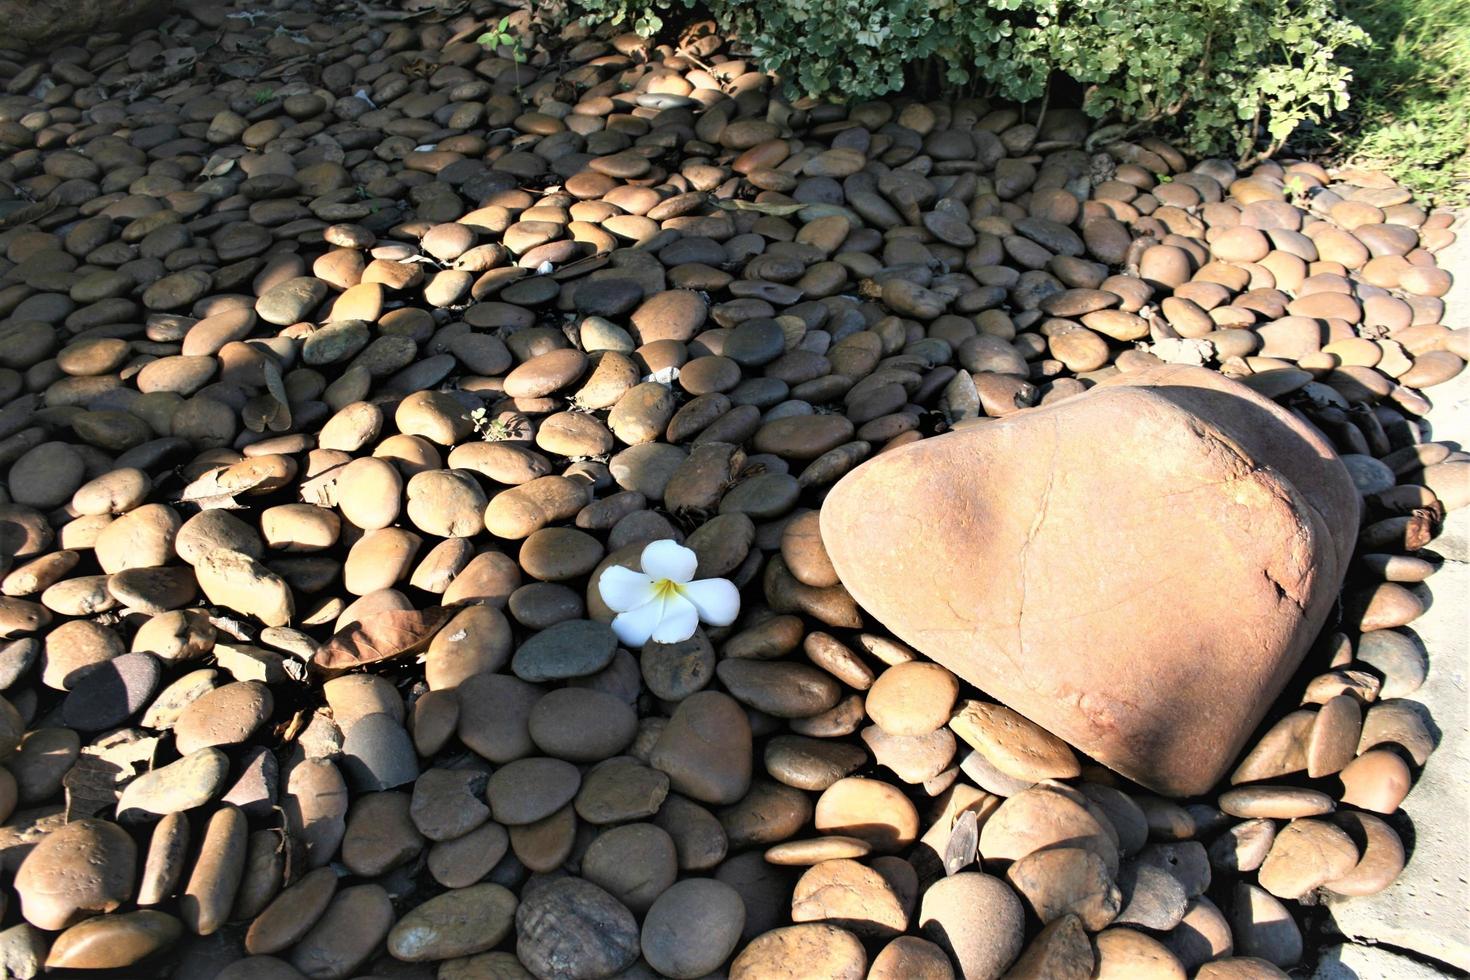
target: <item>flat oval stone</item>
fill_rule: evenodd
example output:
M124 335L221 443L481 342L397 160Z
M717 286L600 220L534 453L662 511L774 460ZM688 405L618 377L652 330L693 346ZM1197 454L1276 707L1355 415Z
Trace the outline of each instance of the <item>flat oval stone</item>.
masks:
M123 969L172 946L181 937L183 930L179 921L171 915L153 910L139 910L131 912L91 918L73 926L56 938L46 959L46 969Z
M828 739L819 739L793 735L777 735L767 741L763 757L767 772L779 782L804 790L822 791L843 777L850 775L866 762L866 755L859 747Z
M804 718L820 714L835 706L842 694L842 688L830 674L803 664L742 659L726 659L717 665L716 674L728 692L739 701L765 713L782 718Z
M1248 818L1292 819L1329 813L1334 810L1335 804L1327 794L1304 788L1263 786L1259 787L1242 787L1228 791L1220 796L1218 804L1221 810L1233 816Z
M637 716L631 707L619 697L605 692L579 688L565 688L545 694L531 711L528 726L531 737L541 751L551 756L575 762L596 762L618 754L632 742L637 729Z
M183 709L174 727L176 744L180 752L185 754L210 746L238 744L247 740L256 729L268 719L273 708L273 701L269 688L258 681L244 681L227 684L206 692Z
M674 883L678 874L677 851L672 836L652 823L631 823L604 830L591 842L581 860L582 876L606 890L637 915L645 914L656 898Z
M137 849L131 837L119 826L108 821L86 818L72 821L47 834L31 849L15 873L14 886L19 896L22 916L31 924L47 930L62 930L83 918L116 909L132 896Z
M190 828L185 814L176 812L165 815L154 828L146 856L136 900L140 906L156 905L173 896L186 868L190 839Z
M290 947L303 938L325 911L337 889L338 874L330 868L316 868L285 889L251 922L244 939L244 946L247 952L256 955L275 953Z
M538 757L515 760L495 771L488 784L487 793L494 818L499 823L510 825L530 824L550 816L572 801L582 781L577 768L564 760Z
M397 959L411 962L436 961L471 955L494 948L514 927L518 903L514 894L498 884L485 883L446 892L412 908L389 932L387 940L388 951Z
M617 637L607 625L589 620L568 620L554 625L534 635L517 649L512 660L512 671L521 679L532 683L586 676L600 671L610 663L617 646Z
M702 802L720 804L734 803L744 796L750 786L752 763L752 738L749 720L740 705L725 693L701 691L681 701L649 754L650 765L668 774L672 787L678 792Z
M791 866L810 866L833 860L862 858L873 850L868 842L856 838L837 835L831 835L806 840L788 841L775 845L764 852L766 861L773 864Z
M1361 733L1362 723L1362 712L1359 701L1350 695L1341 694L1327 700L1318 712L1308 739L1306 749L1307 773L1310 778L1320 778L1340 771L1353 760Z
M213 934L228 919L243 877L247 845L247 826L245 816L237 807L226 805L215 812L207 823L197 858L182 893L179 905L180 915L192 933L203 936Z
M693 878L675 884L656 900L645 917L641 935L641 949L650 966L674 980L692 980L715 971L735 949L745 924L745 908L740 896L733 888L717 880Z
M392 926L394 919L392 904L387 892L378 884L362 884L344 888L335 895L324 914L293 949L290 958L290 963L307 976L347 978L378 949Z
M160 815L201 806L222 792L229 775L230 765L228 757L218 748L209 747L200 749L164 766L137 777L124 788L117 805L117 812L122 819L127 819L130 811Z

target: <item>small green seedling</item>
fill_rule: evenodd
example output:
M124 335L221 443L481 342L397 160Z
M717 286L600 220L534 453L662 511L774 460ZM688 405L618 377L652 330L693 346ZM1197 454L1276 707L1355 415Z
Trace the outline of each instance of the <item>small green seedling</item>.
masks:
M262 87L254 92L252 97L257 105L264 105L272 100L275 96L274 89L267 87Z
M527 56L521 45L520 38L510 30L510 18L507 16L502 18L495 27L483 33L476 39L476 43L488 50L504 47L510 47L512 60L518 64L523 63L527 60Z

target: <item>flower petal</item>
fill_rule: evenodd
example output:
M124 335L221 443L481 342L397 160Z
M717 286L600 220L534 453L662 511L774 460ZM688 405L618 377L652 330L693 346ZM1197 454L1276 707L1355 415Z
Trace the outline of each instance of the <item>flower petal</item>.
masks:
M625 646L636 650L641 648L655 632L663 617L666 600L656 599L632 610L621 613L612 620L611 626L621 643Z
M662 618L652 633L652 639L660 643L677 643L688 639L695 634L699 621L699 615L692 602L676 594L665 600Z
M643 606L655 598L654 586L649 576L619 565L613 565L605 569L598 580L599 595L611 611L622 613Z
M640 560L642 571L652 579L669 579L677 583L684 583L691 580L697 568L698 560L694 551L668 539L663 539L649 543L642 552Z
M727 579L712 578L685 583L680 589L680 594L696 608L700 620L713 626L727 626L735 620L740 610L740 595L738 589Z

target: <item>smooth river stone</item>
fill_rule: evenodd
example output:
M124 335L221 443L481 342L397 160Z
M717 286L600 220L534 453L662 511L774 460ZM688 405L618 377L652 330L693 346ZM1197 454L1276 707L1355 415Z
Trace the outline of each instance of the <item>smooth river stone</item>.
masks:
M822 536L844 586L867 611L910 644L1100 762L1167 796L1200 795L1216 782L1296 668L1333 605L1354 544L1360 497L1329 442L1275 404L1209 370L1167 365L1106 380L1084 395L883 453L856 469L833 488L822 508ZM1156 602L1164 582L1172 601ZM955 574L980 567L986 575Z

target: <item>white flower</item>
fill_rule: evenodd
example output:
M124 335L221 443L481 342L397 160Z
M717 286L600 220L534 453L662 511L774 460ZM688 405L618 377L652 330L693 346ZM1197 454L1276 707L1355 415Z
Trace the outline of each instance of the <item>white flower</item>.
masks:
M726 626L733 622L739 613L740 595L734 584L724 579L692 580L698 563L695 552L670 540L658 540L646 546L640 556L641 572L615 565L605 569L597 582L601 598L617 615L611 625L619 640L628 647L640 648L650 639L660 643L677 643L692 637L700 621L716 626Z

